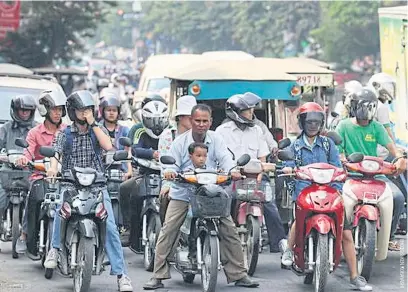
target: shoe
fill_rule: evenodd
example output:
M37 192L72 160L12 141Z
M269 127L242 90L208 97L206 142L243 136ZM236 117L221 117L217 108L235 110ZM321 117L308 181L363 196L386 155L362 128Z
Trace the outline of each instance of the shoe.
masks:
M123 276L119 279L118 277L118 288L120 292L132 292L133 290L133 289L130 278L128 276L124 275L121 275Z
M282 255L281 264L287 267L288 267L292 266L293 262L293 254L292 250L287 249Z
M120 234L120 238L122 246L123 247L129 247L130 243L130 230L128 229L124 229Z
M58 250L54 248L53 248L48 252L47 257L44 263L44 267L50 269L54 269L58 266L57 265L59 254Z
M246 276L235 282L235 286L250 288L254 288L259 286L259 283L256 281L252 279L248 276Z
M26 240L22 240L20 237L17 239L16 246L16 252L19 254L23 254L25 253L27 249Z
M350 282L352 286L353 290L366 291L372 291L372 287L368 285L366 280L365 278L361 276L357 276L357 277L351 280L350 281Z
M401 249L399 242L395 240L391 241L390 240L388 250L391 251L400 251Z
M164 286L161 280L161 279L152 278L143 286L144 290L155 290L161 288L165 287Z
M288 246L287 239L283 239L279 241L279 249L282 255L284 255L282 254L286 251Z

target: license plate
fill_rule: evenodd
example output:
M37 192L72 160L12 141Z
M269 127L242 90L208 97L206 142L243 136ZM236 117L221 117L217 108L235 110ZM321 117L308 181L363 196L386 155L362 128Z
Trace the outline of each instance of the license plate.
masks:
M309 85L312 86L323 86L327 87L329 86L333 86L333 75L331 74L296 74L297 79L297 83L301 86Z

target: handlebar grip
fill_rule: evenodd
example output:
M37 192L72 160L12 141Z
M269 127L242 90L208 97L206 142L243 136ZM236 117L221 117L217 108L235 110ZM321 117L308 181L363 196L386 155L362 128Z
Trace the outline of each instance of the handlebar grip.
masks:
M286 174L281 170L283 169L277 169L276 172L277 175Z
M276 165L275 167L276 171L283 169L285 166L281 165Z

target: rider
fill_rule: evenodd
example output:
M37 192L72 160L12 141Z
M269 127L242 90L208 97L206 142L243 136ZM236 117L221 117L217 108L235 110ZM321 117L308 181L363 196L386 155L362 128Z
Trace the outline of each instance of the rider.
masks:
M195 97L187 95L181 97L177 99L177 110L175 115L176 123L176 127L170 127L166 128L160 136L158 147L158 150L161 156L167 155L170 150L171 145L175 138L187 131L191 129L191 120L190 120L192 108L197 104ZM168 195L169 189L170 191L171 182L163 180L160 195L160 214L162 222L164 222L165 215L169 201Z
M255 124L253 111L256 105L261 101L260 97L252 93L232 95L226 102L226 116L229 121L220 125L215 131L223 138L226 145L233 154L236 160L244 154L249 154L252 159L258 159L262 162L266 162L266 157L270 152L261 128ZM265 219L268 231L270 250L274 252L274 246L277 245L282 253L286 248L286 234L277 208L275 203L272 201L264 204L264 209ZM268 176L263 175L262 180L268 185L271 190ZM235 207L233 207L233 213L235 213Z
M13 150L19 150L23 151L24 149L15 145L16 138L26 138L28 133L36 124L34 118L36 107L36 101L34 97L29 95L20 95L12 98L10 109L10 115L12 119L0 127L0 149ZM3 228L2 219L8 204L7 195L1 184L0 185L0 230ZM7 181L7 173L1 173L3 171L11 172L4 163L0 170L1 179L0 182ZM4 180L2 177L6 176Z
M132 149L132 154L136 157L149 160L159 160L158 144L160 134L169 126L169 114L167 105L162 97L158 96L153 96L145 99L142 105L142 123L143 127L135 131ZM127 246L132 242L136 246L132 246L137 252L141 251L140 239L142 229L141 217L143 198L143 188L138 188L143 180L143 175L151 171L143 167L139 167L139 176L126 182L121 184L120 191L120 203L123 216L123 221L125 230L121 235L122 246ZM136 239L132 241L130 237ZM129 229L133 230L131 233Z
M217 163L223 170L230 170L234 165L231 156L221 137L213 131L209 131L212 122L211 113L211 108L203 104L198 104L192 110L191 115L192 129L177 137L173 143L170 150L171 156L175 158L176 164L181 166L181 170L186 170L192 168L192 163L188 152L189 145L193 142L198 142L205 143L208 147L208 152L207 167L213 169L217 169ZM144 289L149 290L154 290L163 287L162 280L170 278L170 268L166 258L172 253L172 248L178 237L178 233L183 223L187 213L189 205L189 197L192 195L190 190L182 187L178 182L173 183L169 194L171 198L167 211L166 218L157 241L153 277L144 285ZM235 225L230 216L225 218L220 218L220 248L222 257L221 260L224 264L224 268L228 282L235 282L235 286L250 287L256 287L260 285L248 277L244 262L242 248ZM164 169L164 175L165 179L174 179L176 176L176 170L172 167ZM234 179L238 179L242 176L237 171L230 173Z
M26 140L28 144L28 148L24 150L24 156L15 163L21 166L27 165L29 161L41 160L45 158L39 153L40 146L51 146L54 138L58 132L66 126L62 123L62 119L66 114L65 103L66 105L66 97L63 91L56 90L47 90L40 93L38 110L41 116L45 118L44 122L36 126L28 132ZM25 209L23 221L23 229L20 237L17 242L16 251L19 253L24 253L28 247L28 257L37 258L37 241L39 230L38 222L41 202L43 201L46 187L43 176L35 173L30 177L31 185L30 192Z
M112 149L112 144L106 129L98 125L95 120L95 103L92 95L89 91L83 90L72 93L68 98L66 106L69 117L74 123L58 134L53 144L56 154L56 158L51 158L51 166L47 173L48 178L54 178L58 172L58 159L62 162L61 172L76 167L91 167L95 169L99 172L104 172L102 160L102 150L108 151ZM126 269L118 231L114 219L111 202L105 186L101 191L103 194L104 205L108 213L106 228L106 237L105 250L111 265L111 274L117 276L119 291L133 291L130 278L126 275ZM52 249L50 250L44 263L44 267L52 269L56 267L59 254L58 250L60 246L60 217L56 216L54 222L54 229L52 241ZM73 186L68 184L64 187L68 189Z
M286 167L282 171L288 174L293 172L292 167L299 166L303 166L314 163L328 163L338 167L342 167L339 157L339 152L336 146L332 140L326 137L319 135L324 126L325 116L323 108L315 102L308 102L300 107L298 116L299 126L302 131L301 135L291 144L290 149L294 155L296 161L285 162ZM356 261L355 250L350 223L345 222L343 233L343 250L346 261L350 270L350 281L354 288L363 291L369 291L373 288L368 286L366 280L358 275ZM288 247L282 257L282 265L290 267L293 261L293 248L295 243L296 221L294 221L289 232ZM292 197L295 202L301 191L311 183L306 181L296 180L293 192ZM332 186L341 192L342 184L333 182Z
M350 108L352 117L341 121L335 130L341 137L343 142L339 148L341 153L347 156L355 152L360 152L368 156L373 156L377 157L377 146L380 145L386 148L393 157L402 157L402 153L397 148L395 144L390 138L384 127L378 122L373 120L376 113L378 100L376 94L369 88L364 88L361 91L348 95L345 102ZM400 216L404 208L405 197L397 186L385 177L379 178L386 182L392 190L393 194L394 204L389 249L396 251L400 250L400 245L395 239L395 234ZM397 174L404 172L406 169L406 160L401 158L396 161L395 165L397 170Z

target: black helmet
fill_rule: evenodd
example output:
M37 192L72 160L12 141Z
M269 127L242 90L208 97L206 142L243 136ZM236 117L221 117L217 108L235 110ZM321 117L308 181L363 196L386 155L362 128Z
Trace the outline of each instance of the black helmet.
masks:
M62 107L62 116L63 118L66 114L66 103L67 99L65 93L61 90L44 90L40 95L39 100L39 104L38 109L41 116L44 117L49 120L49 110L52 108L58 107Z
M226 116L237 124L237 126L242 125L250 126L250 127L254 126L254 119L250 120L242 116L241 112L255 107L261 100L261 98L253 93L247 92L248 93L234 95L229 98L226 102L225 109L226 107Z
M161 95L157 94L152 93L154 94L150 94L145 98L144 98L141 104L140 108L143 108L148 102L153 101L157 101L165 103L167 106L167 103L164 98Z
M75 121L81 124L85 124L85 122L83 121L79 121L77 118L75 111L76 110L84 109L89 108L93 110L94 117L95 115L95 103L94 99L92 95L89 91L85 90L78 90L80 91L73 92L67 99L66 108L67 106L68 115L71 120L71 121Z
M119 115L118 116L118 120L121 110L121 103L117 96L115 94L109 93L101 97L101 101L99 107L100 113L105 120L104 113L104 109L109 106L117 107Z
M357 118L359 120L367 120L371 121L375 116L377 109L378 104L378 100L376 95L374 91L367 87L364 87L361 91L355 92L351 94L347 97L346 102L349 103L350 111L350 115Z
M35 98L33 96L29 95L20 95L15 97L11 100L10 115L14 122L18 123L21 126L27 126L31 125L34 119L35 111L37 107ZM30 118L27 120L22 120L19 116L17 112L17 111L21 109L24 110L29 110L31 111Z

